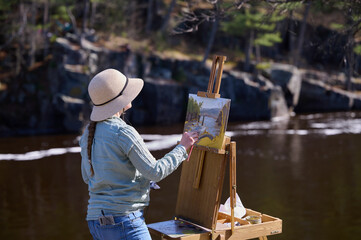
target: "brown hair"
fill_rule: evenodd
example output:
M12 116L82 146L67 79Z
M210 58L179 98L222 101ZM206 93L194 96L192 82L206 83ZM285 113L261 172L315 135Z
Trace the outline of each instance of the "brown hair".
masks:
M92 121L91 120L88 126L88 140L87 149L88 157L88 161L90 165L91 175L92 176L94 175L94 171L93 166L91 160L92 145L96 128L96 123L98 122Z

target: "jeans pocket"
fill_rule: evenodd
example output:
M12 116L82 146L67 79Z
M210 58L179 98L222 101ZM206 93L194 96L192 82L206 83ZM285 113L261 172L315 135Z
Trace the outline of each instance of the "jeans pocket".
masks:
M126 233L124 229L122 221L118 223L113 224L115 225L102 225L98 224L98 229L100 237L100 239L111 239L116 240L125 239Z
M144 218L142 217L138 217L136 218L131 220L130 222L133 229L135 229L140 228L144 223L145 225Z
M113 229L122 228L122 225L124 224L120 223L115 223L113 226L112 224L106 225L102 225L98 224L98 227L101 229Z

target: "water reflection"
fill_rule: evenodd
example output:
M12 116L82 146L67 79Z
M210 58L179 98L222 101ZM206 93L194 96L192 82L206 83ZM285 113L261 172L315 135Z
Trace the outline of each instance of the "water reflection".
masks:
M358 145L361 141L361 113L337 113L335 114L318 114L298 116L287 122L260 122L229 124L227 135L237 142L237 191L245 207L283 219L283 233L269 239L356 239L361 233L361 149ZM82 181L80 173L80 156L76 144L78 136L66 135L0 139L0 184L0 239L90 239L85 220L85 214L88 196L86 186ZM146 219L148 223L173 219L181 168L175 173L159 183L161 189L151 192L151 204L147 210ZM138 128L156 158L161 157L179 140L183 125L145 128ZM228 172L226 172L225 185L222 197L222 203L228 198ZM14 154L12 160L23 160L36 154L39 160L29 161L10 161L9 154Z

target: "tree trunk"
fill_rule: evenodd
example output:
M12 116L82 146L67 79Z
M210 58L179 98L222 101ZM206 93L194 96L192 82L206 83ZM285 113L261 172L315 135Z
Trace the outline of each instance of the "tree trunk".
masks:
M167 29L169 20L172 12L173 12L173 10L176 4L176 0L172 0L172 1L169 6L162 25L161 27L161 31L163 32Z
M136 20L137 16L136 12L137 6L137 1L133 0L132 2L131 0L129 12L130 12L130 35L131 37L135 37L136 35Z
M203 64L205 63L209 55L213 45L216 34L218 29L219 21L218 17L217 16L212 25L211 33L210 34L209 39L206 50L205 49L204 57L202 63Z
M146 23L145 32L148 33L150 32L152 28L153 14L153 6L154 0L150 0L148 1L147 12L147 18Z
M19 47L16 48L16 52L15 55L16 59L15 72L16 75L20 75L19 74L21 70L22 55L21 50L21 46L19 43Z
M83 17L82 32L82 33L86 33L85 32L87 28L88 21L89 7L89 0L85 0L84 3Z
M49 43L47 33L48 35L48 31L49 13L49 0L45 0L44 3L43 23L42 31L44 44L43 49L43 58L45 59L48 54Z
M360 55L355 55L355 61L354 72L359 73L360 69L359 67L360 67L361 58Z
M256 46L255 44L256 59L256 65L258 65L261 61L261 46L257 44Z
M249 34L249 38L248 38L246 43L245 46L245 56L244 71L246 72L250 72L251 62L251 57L253 45L254 36L254 32L252 29Z
M214 20L208 42L207 47L205 51L204 56L202 63L204 65L209 55L212 48L219 25L220 11L219 6L220 2L216 2L218 3L214 4L215 13Z
M27 19L28 9L26 9L24 4L22 3L20 3L19 8L19 16L21 19L21 24L20 29L18 32L18 42L19 46L16 49L16 59L15 74L18 75L19 75L22 69L22 66L24 62L23 55L24 48L25 44L25 29L27 25Z
M293 18L293 12L292 9L289 13L289 46L290 58L290 62L293 63L293 60L296 58L294 57L295 51L296 34L295 32L295 22Z
M70 9L67 7L66 6L66 10L69 17L72 23L72 26L76 35L79 37L80 35L79 31L76 24L76 20Z
M92 7L90 21L89 25L90 23L90 28L93 28L94 26L94 21L96 17L97 3L98 2L92 2Z
M36 25L36 22L37 8L35 0L31 5L31 17L30 42L30 49L29 53L28 66L33 66L35 63L36 43L37 35Z
M258 43L256 46L255 44L255 50L256 60L253 71L253 75L254 79L256 79L258 75L259 71L258 69L258 65L261 61L261 47Z
M305 10L302 24L298 40L296 51L295 50L293 61L294 65L298 67L299 65L300 56L302 51L304 39L307 24L307 20L311 4L311 0L306 3L306 8Z
M354 39L352 35L351 31L349 31L348 36L348 41L346 47L346 60L345 73L346 77L345 88L350 91L352 90L352 77L354 62L354 54L353 50L354 44Z

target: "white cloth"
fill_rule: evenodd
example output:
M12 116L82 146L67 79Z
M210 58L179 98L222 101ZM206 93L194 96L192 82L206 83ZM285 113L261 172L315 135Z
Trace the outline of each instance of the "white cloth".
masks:
M235 217L240 218L241 218L246 214L246 210L242 203L237 193L236 195L236 206L234 209ZM225 213L229 215L231 215L230 199L229 197L225 203L226 204L221 204L220 207L219 212Z

